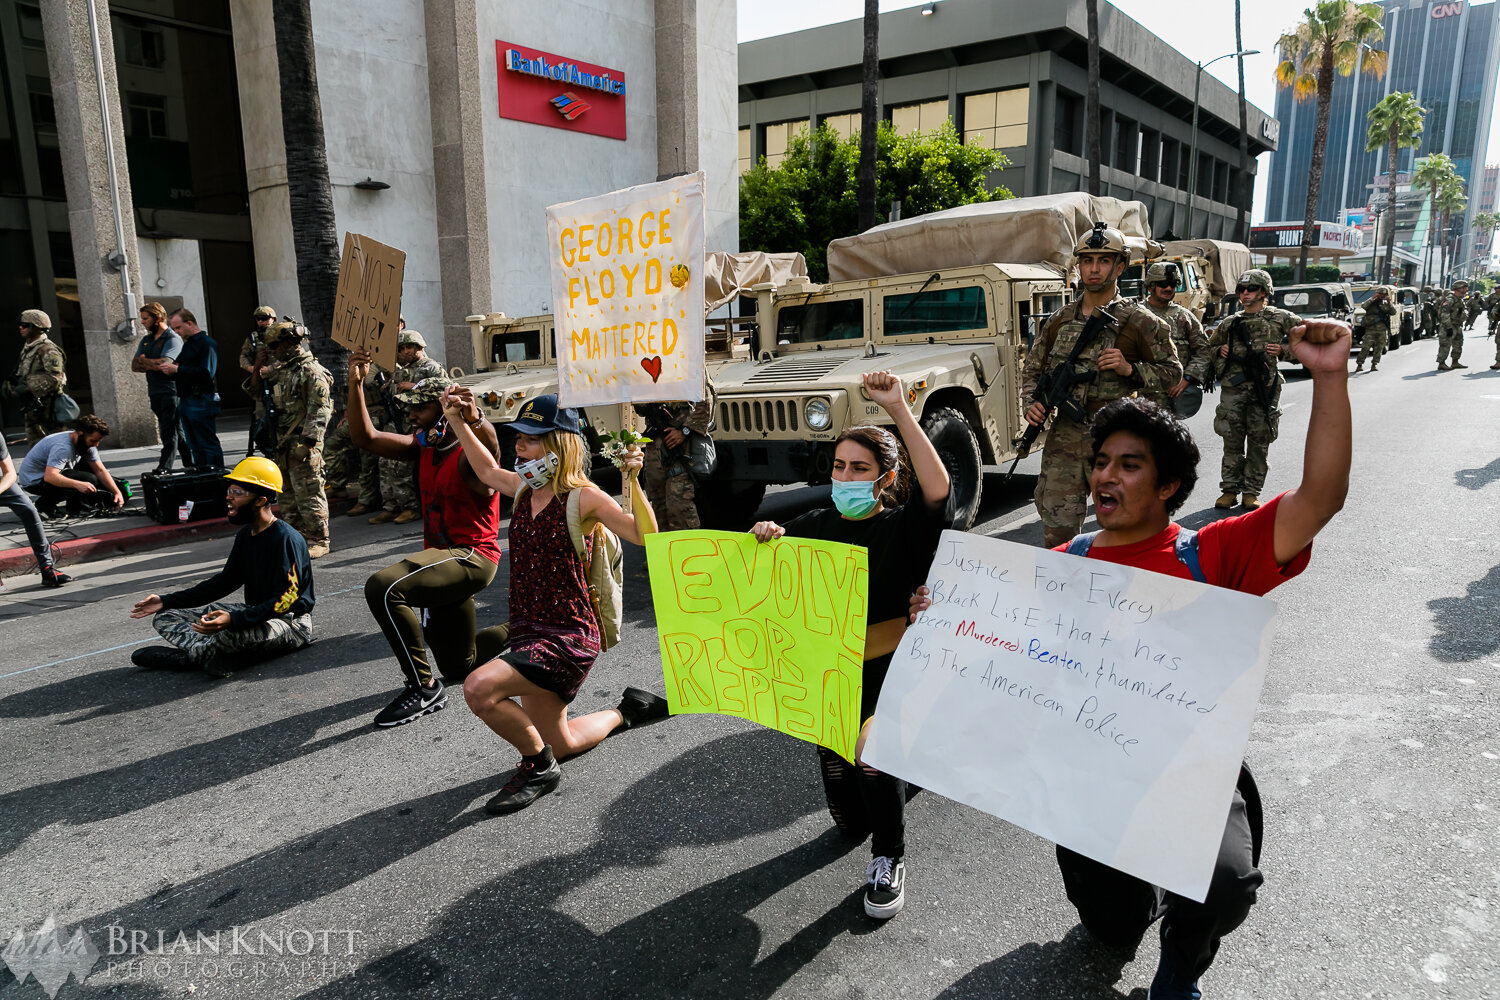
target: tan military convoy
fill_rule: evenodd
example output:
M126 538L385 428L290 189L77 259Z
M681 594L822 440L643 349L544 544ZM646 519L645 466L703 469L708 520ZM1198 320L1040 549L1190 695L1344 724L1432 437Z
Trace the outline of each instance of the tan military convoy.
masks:
M829 482L834 440L849 425L888 420L860 388L863 373L884 369L899 375L908 389L908 405L938 449L954 480L955 525L968 528L980 509L984 466L1010 462L1024 427L1019 368L1034 331L1070 294L1071 247L1098 220L1119 228L1142 263L1167 254L1182 265L1184 295L1200 315L1232 288L1243 247L1199 241L1163 246L1152 241L1144 205L1140 203L1070 194L979 204L896 222L829 244L827 284L809 281L799 255L711 255L707 273L735 271L704 297L711 310L746 292L754 296L754 318L710 321L707 362L719 465L712 482L698 486L706 526L745 526L769 484ZM528 398L557 390L552 318L494 315L469 317L481 371L463 378L502 432ZM615 430L617 407L583 414L594 434ZM766 258L753 265L738 259L750 256Z

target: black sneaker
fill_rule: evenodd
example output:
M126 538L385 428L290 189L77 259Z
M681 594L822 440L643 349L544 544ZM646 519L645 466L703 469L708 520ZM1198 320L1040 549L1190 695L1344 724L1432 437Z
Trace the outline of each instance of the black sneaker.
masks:
M502 790L486 803L486 811L495 815L511 813L527 807L539 797L555 789L561 779L561 766L554 758L544 768L523 759Z
M186 670L193 667L186 652L176 647L159 645L140 648L133 651L131 655L132 663L145 669L160 670Z
M431 687L420 687L409 685L383 710L374 718L374 726L382 728L390 728L408 723L426 714L438 711L446 706L447 698L442 682L434 681Z
M864 908L867 915L876 919L889 919L901 911L904 904L904 861L884 856L877 856L871 859L867 872L868 883L864 897Z
M1202 995L1197 982L1186 973L1175 968L1169 956L1164 950L1159 965L1148 992L1148 1000L1201 1000Z
M42 572L42 586L49 588L56 588L67 584L73 582L73 577L55 570L51 570Z
M664 698L646 690L627 686L618 708L624 719L623 730L668 717L670 713L668 701Z

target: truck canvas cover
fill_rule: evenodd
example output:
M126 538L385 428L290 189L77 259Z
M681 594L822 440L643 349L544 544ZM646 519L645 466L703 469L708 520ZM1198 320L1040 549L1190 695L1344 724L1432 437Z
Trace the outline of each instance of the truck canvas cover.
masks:
M1076 192L972 204L880 225L860 234L830 242L827 257L830 281L841 281L991 263L1046 263L1064 272L1071 263L1074 245L1098 221L1104 221L1128 237L1150 238L1150 229L1145 204Z
M1165 244L1165 254L1170 257L1200 255L1208 259L1213 266L1213 276L1208 288L1216 300L1234 289L1240 275L1253 267L1250 250L1242 244L1205 239L1171 241Z
M705 313L710 312L749 290L755 284L769 282L781 285L794 276L807 276L807 266L801 253L730 252L713 252L706 255L704 272L705 294Z

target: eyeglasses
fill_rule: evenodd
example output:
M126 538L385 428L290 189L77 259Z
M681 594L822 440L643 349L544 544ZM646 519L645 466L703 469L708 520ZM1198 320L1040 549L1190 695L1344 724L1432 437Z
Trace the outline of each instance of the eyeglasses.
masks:
M254 495L249 491L238 487L231 487L226 490L229 497L242 498L246 498Z

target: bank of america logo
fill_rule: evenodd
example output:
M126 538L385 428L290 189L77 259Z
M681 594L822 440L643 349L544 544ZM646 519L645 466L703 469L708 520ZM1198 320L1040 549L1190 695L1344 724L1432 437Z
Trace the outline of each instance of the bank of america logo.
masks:
M572 122L590 109L591 105L573 93L569 92L553 98L550 102L562 117Z
M101 953L82 929L75 930L65 941L65 928L60 928L50 914L35 934L23 935L18 929L0 954L0 958L14 975L19 985L23 984L28 975L35 979L49 998L55 998L70 973L80 985L91 972Z

